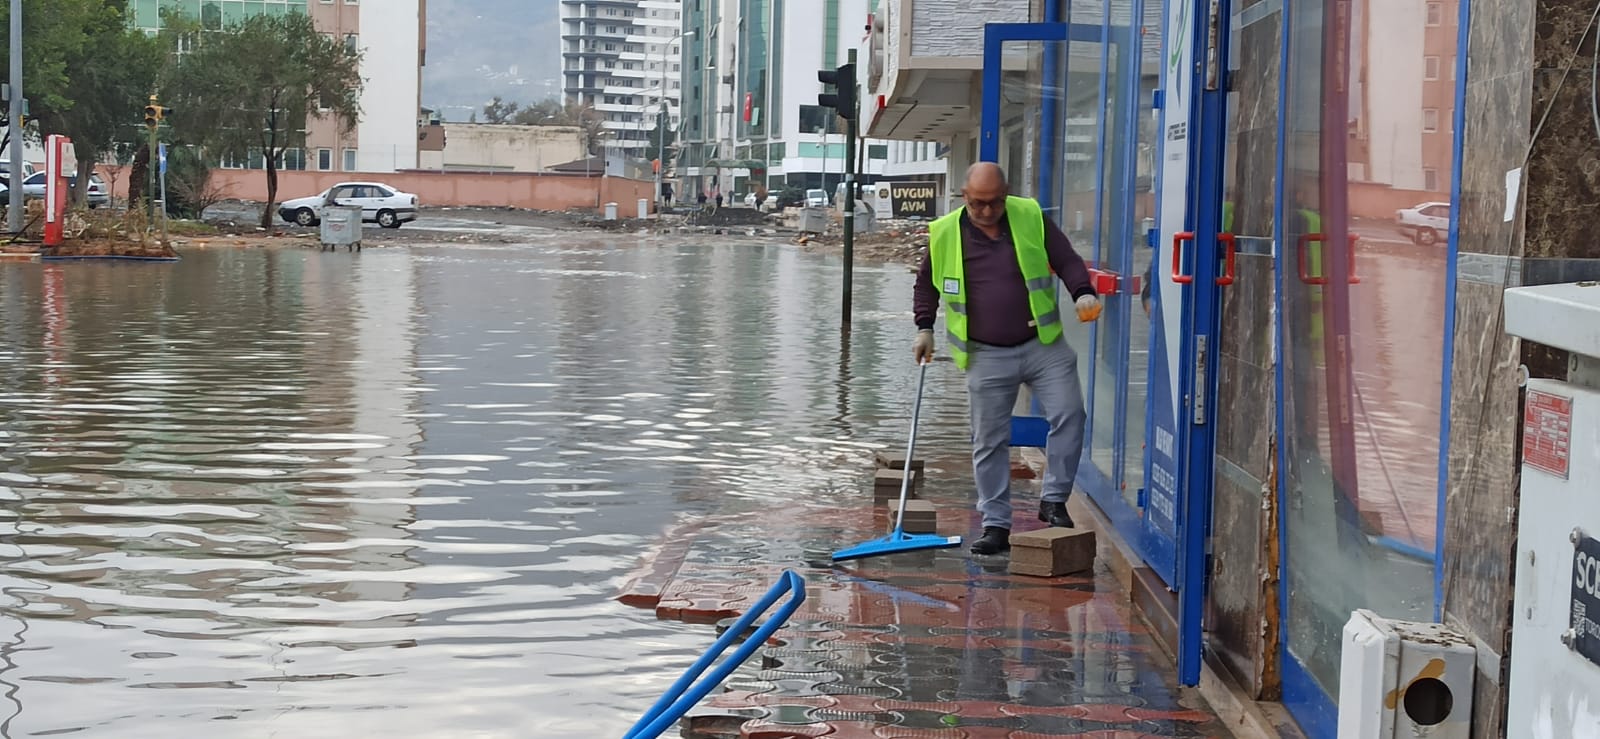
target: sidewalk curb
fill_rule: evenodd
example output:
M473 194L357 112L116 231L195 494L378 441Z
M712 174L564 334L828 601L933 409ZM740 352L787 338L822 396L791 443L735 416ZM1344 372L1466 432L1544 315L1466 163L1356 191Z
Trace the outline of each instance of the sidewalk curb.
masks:
M1294 725L1283 717L1269 718L1267 709L1244 693L1213 661L1212 655L1208 652L1202 668L1200 684L1195 689L1222 721L1242 739L1270 738L1287 739L1304 739L1297 730L1281 728ZM1118 581L1128 598L1132 601L1134 571L1143 564L1129 543L1124 540L1101 511L1081 489L1076 489L1069 501L1075 519L1096 532L1101 559ZM1023 448L1021 454L1024 462L1042 478L1045 461L1043 449ZM1134 610L1153 633L1160 633L1137 606ZM1166 648L1160 638L1154 641ZM1175 655L1167 653L1168 659L1175 659Z

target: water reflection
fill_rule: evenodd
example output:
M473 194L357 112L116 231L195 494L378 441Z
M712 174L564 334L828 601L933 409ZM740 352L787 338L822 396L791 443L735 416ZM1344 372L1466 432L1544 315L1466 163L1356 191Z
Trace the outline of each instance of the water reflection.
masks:
M910 275L900 268L858 268L853 344L840 364L836 262L778 247L592 243L526 247L385 249L356 255L281 250L192 252L178 265L0 266L0 588L5 594L0 656L5 736L74 732L114 736L409 735L601 736L618 734L714 636L613 602L617 585L666 525L680 518L782 505L826 507L857 503L867 443L897 443L912 384L908 358ZM930 408L929 441L961 444L964 405L941 401ZM963 398L952 372L942 396Z

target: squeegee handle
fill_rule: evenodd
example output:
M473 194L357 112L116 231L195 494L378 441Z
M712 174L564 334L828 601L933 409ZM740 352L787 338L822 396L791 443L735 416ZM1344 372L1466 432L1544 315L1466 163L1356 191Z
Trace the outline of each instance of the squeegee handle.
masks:
M928 364L925 360L919 364L919 373L911 420L911 425L905 458L903 462L902 482L894 533L897 538L903 534L904 515L913 472L913 462L923 394Z

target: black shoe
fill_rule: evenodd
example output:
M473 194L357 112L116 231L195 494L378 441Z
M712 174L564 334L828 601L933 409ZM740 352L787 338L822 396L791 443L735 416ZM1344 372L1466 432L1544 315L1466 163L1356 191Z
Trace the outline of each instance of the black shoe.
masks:
M1038 519L1053 527L1074 528L1074 523L1067 511L1065 502L1040 501Z
M985 527L983 534L970 548L972 554L985 555L992 555L1010 550L1009 529L995 527Z

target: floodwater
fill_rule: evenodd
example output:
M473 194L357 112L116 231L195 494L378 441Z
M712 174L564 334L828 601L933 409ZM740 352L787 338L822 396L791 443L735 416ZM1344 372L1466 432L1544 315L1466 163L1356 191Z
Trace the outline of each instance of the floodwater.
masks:
M779 245L596 241L563 233L543 243L511 247L395 247L354 254L292 249L190 251L179 264L0 264L0 734L138 737L618 736L715 637L710 628L663 621L614 601L617 590L670 523L711 513L857 502L870 445L902 443L915 370L909 359L911 275L903 267L857 268L854 336L841 362L839 262ZM961 448L964 403L932 403L925 439ZM929 391L963 397L955 385Z

